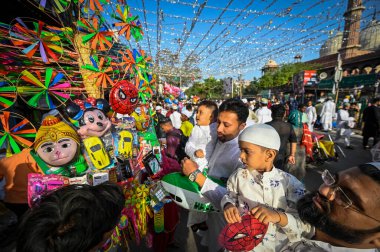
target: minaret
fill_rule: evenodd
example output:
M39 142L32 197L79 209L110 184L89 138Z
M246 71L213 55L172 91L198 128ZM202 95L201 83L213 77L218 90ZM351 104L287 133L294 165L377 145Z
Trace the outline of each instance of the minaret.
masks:
M341 49L339 49L342 59L350 58L359 55L360 44L359 40L360 34L360 24L362 13L365 8L362 4L362 0L348 0L348 4L346 12L344 14L345 19L345 23L343 35L343 40Z

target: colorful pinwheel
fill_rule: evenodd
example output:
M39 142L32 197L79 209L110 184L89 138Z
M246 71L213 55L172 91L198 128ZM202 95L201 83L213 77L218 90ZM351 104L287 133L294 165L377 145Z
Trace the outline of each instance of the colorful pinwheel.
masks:
M127 74L128 73L132 74L136 72L135 66L136 64L135 60L131 51L132 50L126 49L125 52L119 51L120 57L120 63L113 63L113 65L120 67L123 72Z
M88 79L90 80L95 79L96 83L96 86L101 86L104 88L108 87L107 82L112 86L115 84L108 74L113 73L113 69L110 65L109 61L111 60L109 59L106 60L103 56L99 62L97 56L91 57L92 65L87 65L81 67L84 69L89 70L95 72L95 73L89 76Z
M145 55L145 51L143 50L137 51L139 50L133 49L133 56L135 60L136 64L136 65L140 71L147 71L152 65L151 60L152 60L151 56L147 56Z
M54 32L43 30L43 28L46 28L44 23L41 21L35 22L31 21L35 29L30 29L20 18L16 18L17 23L13 25L9 33L10 33L12 43L16 46L23 48L22 51L28 58L32 58L35 54L38 49L44 63L50 63L49 58L51 58L55 61L58 60L63 51L60 41L60 37L55 34Z
M39 10L40 8L42 11L46 11L54 12L58 14L63 12L66 11L69 6L70 6L71 0L36 0L34 1L38 3Z
M90 41L91 45L91 49L103 51L107 49L106 46L108 46L108 48L112 47L112 42L111 44L113 32L112 31L108 31L107 27L103 26L103 22L101 19L100 21L96 18L92 18L92 23L82 18L82 19L77 22L78 28L81 31L83 31L90 34L88 34L83 36L82 41L83 44L89 43Z
M3 76L0 76L0 110L3 110L8 108L13 105L17 98L17 96L16 87L12 84L13 83Z
M70 82L65 82L64 74L60 72L56 72L51 68L47 68L45 74L45 79L43 80L41 75L41 71L35 71L32 73L26 70L23 71L21 78L17 86L17 90L23 100L29 105L35 108L42 109L53 109L65 103L70 97L68 91L71 86Z
M132 33L132 35L136 41L140 41L143 37L142 37L144 33L142 29L142 27L139 21L138 20L138 16L132 16L129 11L129 6L126 6L122 12L120 5L117 5L116 12L118 15L113 14L112 17L120 21L122 22L119 22L115 23L112 25L117 27L121 26L121 28L118 33L119 36L122 36L124 33L127 40L130 40L130 37Z
M8 111L4 111L0 113L0 147L5 145L7 152L7 156L11 156L13 152L14 153L19 153L22 148L30 147L33 143L36 135L36 130L34 126L25 118L17 114Z
M103 11L103 6L100 4L105 4L109 3L109 0L88 0L87 3L92 11L95 11L97 8L99 11ZM80 3L82 3L86 0L79 0Z

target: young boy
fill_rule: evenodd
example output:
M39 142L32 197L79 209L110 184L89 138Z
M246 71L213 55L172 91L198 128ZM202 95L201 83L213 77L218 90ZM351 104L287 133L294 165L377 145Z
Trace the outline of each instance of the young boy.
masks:
M249 214L265 224L269 224L267 232L262 242L256 247L254 251L278 251L290 240L297 239L299 235L297 231L300 227L305 225L296 217L296 202L305 194L304 185L293 176L285 172L274 167L273 162L280 147L280 137L274 128L265 124L257 124L244 129L239 137L239 146L241 150L240 157L245 167L237 170L231 175L227 183L227 188L228 192L223 198L221 204L225 218L228 223L241 222L241 215Z
M193 125L190 121L189 118L190 118L192 114L191 112L187 110L183 110L181 113L181 119L182 123L180 129L184 135L184 136L189 137L190 137L192 131L194 126Z
M199 104L196 116L196 124L193 129L189 139L186 145L185 151L188 156L194 161L198 164L199 170L202 171L207 165L216 144L217 138L217 126L216 122L218 114L218 108L215 102L209 101L205 100L207 101L203 101ZM205 222L207 218L207 214L195 212L190 211L187 226L192 228L195 233L199 229L206 230L207 226Z

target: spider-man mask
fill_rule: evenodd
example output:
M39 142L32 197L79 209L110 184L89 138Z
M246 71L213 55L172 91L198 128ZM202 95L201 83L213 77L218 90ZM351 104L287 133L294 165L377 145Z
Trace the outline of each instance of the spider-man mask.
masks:
M123 114L129 114L133 112L138 102L138 89L131 83L125 80L120 80L122 81L117 82L112 88L110 92L110 104L113 110L118 113Z
M221 232L219 236L219 241L221 245L225 248L230 251L249 251L256 247L263 239L267 230L268 226L260 222L252 216L248 215L244 215L240 223L238 222L232 224L228 224Z

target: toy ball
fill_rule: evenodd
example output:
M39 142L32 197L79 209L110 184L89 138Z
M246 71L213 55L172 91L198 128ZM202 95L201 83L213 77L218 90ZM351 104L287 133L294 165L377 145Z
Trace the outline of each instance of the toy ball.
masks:
M254 249L263 239L267 231L268 226L262 223L250 215L243 215L241 223L237 222L232 224L227 224L221 232L219 236L219 241L221 245L225 248L230 251L250 251Z
M173 103L178 105L178 100L176 99L172 101L174 102Z
M165 101L165 103L170 104L172 104L172 101L168 98L166 98Z
M110 104L113 110L118 113L123 114L128 114L132 113L137 105L138 101L138 89L131 83L125 80L120 80L122 81L117 82L112 88L110 92Z

